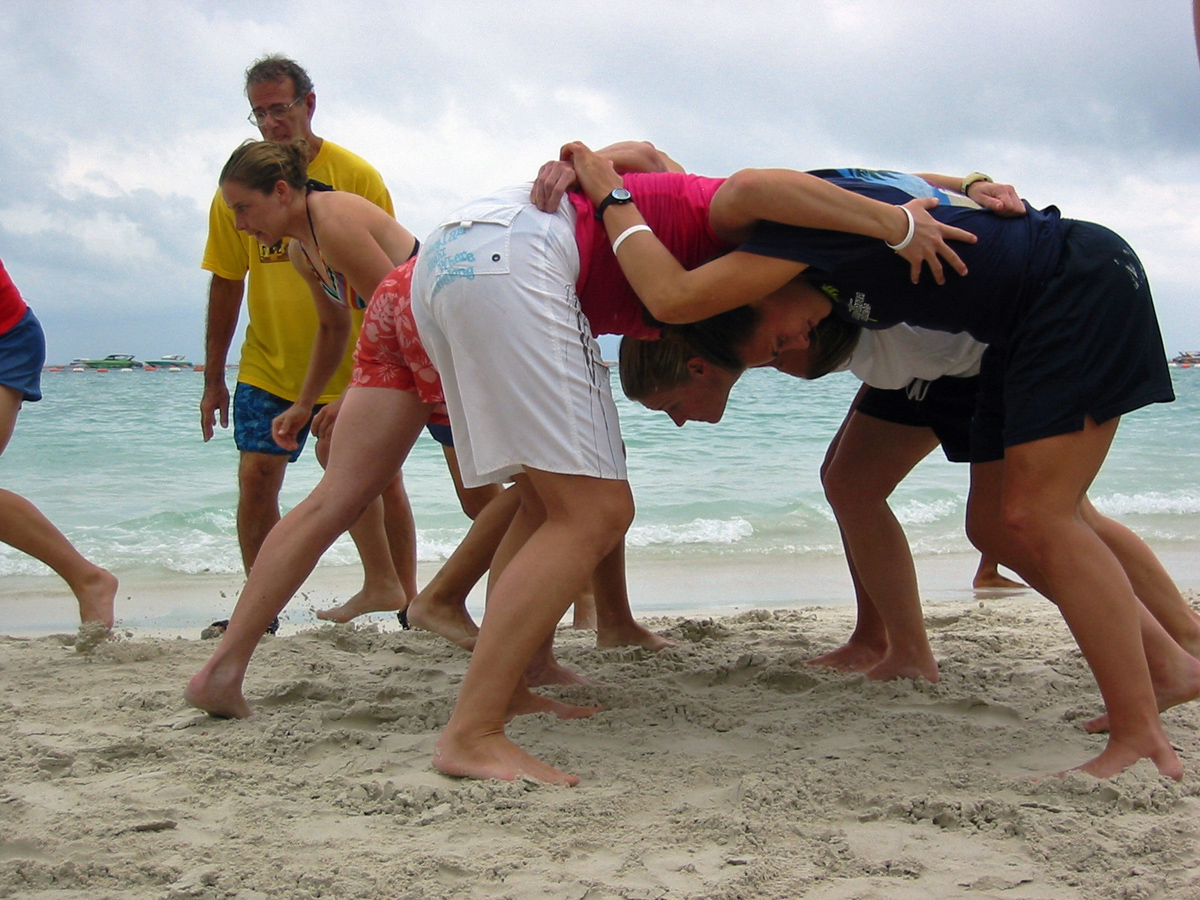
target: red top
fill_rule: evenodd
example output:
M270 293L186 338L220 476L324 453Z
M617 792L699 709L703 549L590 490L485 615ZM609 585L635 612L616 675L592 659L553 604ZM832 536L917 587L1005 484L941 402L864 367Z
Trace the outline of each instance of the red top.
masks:
M19 323L25 314L27 306L0 260L0 334L6 333Z
M713 194L725 179L677 173L638 173L623 176L624 185L632 194L635 205L655 234L685 268L692 269L731 249L731 245L719 239L709 226L708 213ZM658 329L645 323L643 316L644 307L625 278L612 251L604 225L595 219L593 206L583 193L570 193L570 198L577 211L576 238L580 253L580 275L577 287L582 309L589 321L594 335L616 334L655 340L659 335Z

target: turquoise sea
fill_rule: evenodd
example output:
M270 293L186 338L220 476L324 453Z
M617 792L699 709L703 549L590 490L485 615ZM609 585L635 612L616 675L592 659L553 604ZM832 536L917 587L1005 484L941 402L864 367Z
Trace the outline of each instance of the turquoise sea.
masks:
M124 577L176 579L207 573L237 575L241 569L234 522L237 453L229 430L203 444L199 426L200 373L160 371L48 373L43 378L44 401L23 408L12 443L0 459L0 483L35 502L87 556ZM693 423L679 430L666 418L618 397L638 513L627 542L631 566L675 563L692 572L715 571L710 564L783 564L793 573L830 566L840 554L837 530L818 483L818 467L859 383L847 374L807 384L769 370L750 371L735 389L725 418L718 426ZM1178 579L1189 585L1200 581L1200 370L1174 369L1177 402L1143 409L1125 418L1110 456L1091 493L1097 507L1137 531L1162 553ZM950 464L935 451L897 491L893 504L908 533L919 561L971 551L962 529L967 467ZM438 445L424 435L404 469L418 524L420 560L434 565L451 552L469 525L458 506ZM21 585L54 583L48 568L0 544L0 574ZM289 471L283 494L285 509L302 499L321 475L310 448ZM343 537L324 558L321 567L357 565L353 546ZM688 606L704 606L703 591Z

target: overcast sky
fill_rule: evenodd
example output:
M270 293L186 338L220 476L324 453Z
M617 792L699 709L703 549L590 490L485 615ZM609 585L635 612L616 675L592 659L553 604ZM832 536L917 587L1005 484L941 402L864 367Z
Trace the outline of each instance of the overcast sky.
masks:
M68 2L8 0L0 7L0 113L0 256L46 327L51 362L124 351L143 357L178 351L200 359L208 276L199 268L216 174L235 145L258 132L245 121L244 69L256 57L272 50L292 55L310 71L319 97L313 130L363 155L380 170L392 193L398 218L421 237L458 203L528 178L569 139L597 145L628 138L650 139L693 171L720 176L746 166L817 167L851 165L964 174L977 169L1014 184L1037 207L1055 202L1066 216L1100 221L1125 235L1149 270L1168 352L1200 347L1200 81L1188 0L878 0L669 2L663 0L432 2Z

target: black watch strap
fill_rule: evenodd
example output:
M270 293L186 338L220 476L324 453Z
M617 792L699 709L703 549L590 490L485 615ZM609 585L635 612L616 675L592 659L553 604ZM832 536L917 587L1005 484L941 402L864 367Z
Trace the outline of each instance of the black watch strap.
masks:
M602 221L604 213L609 206L615 204L623 204L632 202L632 195L626 188L622 187L613 190L603 199L597 207L595 212L595 216L598 221Z

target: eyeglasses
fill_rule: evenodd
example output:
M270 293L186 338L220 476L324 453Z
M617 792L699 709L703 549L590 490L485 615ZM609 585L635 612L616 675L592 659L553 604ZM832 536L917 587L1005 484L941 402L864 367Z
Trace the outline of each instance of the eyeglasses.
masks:
M306 98L307 94L303 94L288 104L276 104L264 109L254 109L248 114L247 119L250 123L259 126L265 123L269 116L279 121L286 115L291 108L300 103Z

